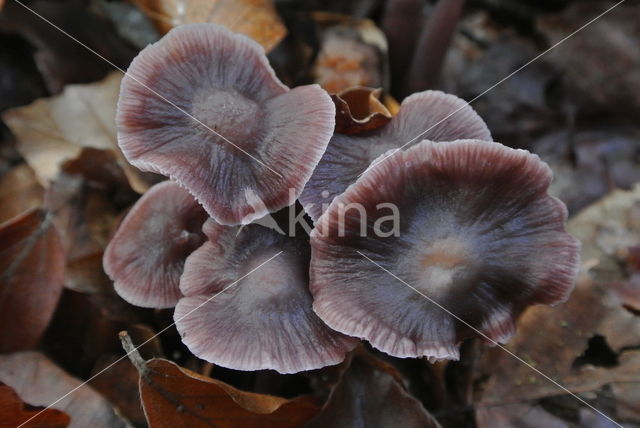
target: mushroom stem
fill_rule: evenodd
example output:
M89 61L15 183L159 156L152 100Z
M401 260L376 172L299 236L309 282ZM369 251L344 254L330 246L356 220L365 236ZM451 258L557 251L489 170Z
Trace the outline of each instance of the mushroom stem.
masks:
M409 94L427 89L433 88L436 84L455 29L461 15L465 0L439 0L420 37L411 65L404 94Z
M402 91L406 75L405 74L411 62L412 55L415 49L416 44L423 18L423 9L426 3L425 0L389 0L386 5L382 24L382 28L387 38L389 46L389 59L391 71L391 77L392 93L398 94Z

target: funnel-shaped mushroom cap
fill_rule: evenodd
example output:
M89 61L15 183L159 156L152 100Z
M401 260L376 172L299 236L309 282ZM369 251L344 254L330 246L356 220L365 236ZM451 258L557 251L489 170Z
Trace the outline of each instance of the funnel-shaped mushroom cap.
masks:
M386 126L366 133L355 135L334 134L321 160L299 199L306 211L315 222L335 196L339 195L367 169L374 159L391 149L402 148L406 149L425 139L433 141L452 141L462 139L474 139L491 141L491 135L486 125L474 110L463 100L455 96L436 91L426 91L411 95L402 102L399 112Z
M289 190L293 189L297 199L321 157L332 134L335 121L335 107L329 95L317 85L303 86L290 90L278 80L268 63L262 48L254 41L213 24L190 24L175 28L158 42L145 48L133 61L122 82L117 118L119 144L128 160L142 170L156 172L170 177L188 189L202 204L207 212L221 224L246 223L290 204Z
M562 202L546 194L552 175L547 165L527 151L510 149L498 143L466 140L447 143L422 142L406 151L395 150L384 162L376 163L331 204L312 233L311 290L314 297L314 310L330 327L346 334L367 339L374 347L397 357L458 358L458 342L480 331L492 341L504 342L513 334L515 318L526 306L539 303L552 304L566 299L572 289L577 272L579 242L565 232L566 209ZM473 329L458 320L452 314L471 325ZM365 229L361 230L361 216Z
M173 307L181 296L179 288L179 281L186 257L206 240L201 228L207 217L206 213L193 197L176 183L169 181L165 181L152 187L138 200L122 222L106 249L103 260L104 269L114 282L115 289L120 296L131 304L144 307L160 308Z
M282 373L290 373L323 367L341 362L357 341L328 328L312 310L312 298L308 288L309 246L305 239L287 237L265 227L253 224L242 228L222 226L209 219L205 225L204 230L209 240L188 258L179 284L184 296L177 304L174 319L183 341L196 356L225 367L242 370L274 369Z

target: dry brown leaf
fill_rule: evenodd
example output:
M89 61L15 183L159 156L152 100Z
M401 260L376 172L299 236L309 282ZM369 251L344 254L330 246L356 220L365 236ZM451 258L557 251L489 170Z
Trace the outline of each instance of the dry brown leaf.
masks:
M53 223L52 215L40 210L32 210L0 225L0 273L0 327L0 352L8 352L32 348L36 345L51 319L61 294L64 274L65 256L60 237Z
M437 422L424 408L421 403L410 395L400 382L400 374L391 366L378 360L364 352L359 352L354 355L341 379L332 392L327 402L318 416L304 427L309 428L339 427L344 428L384 428L388 427L423 428L436 428L440 426Z
M66 373L41 353L30 351L11 354L0 355L0 381L12 387L26 403L36 406L47 406L53 403L52 408L60 410L68 414L71 418L70 428L117 428L130 426L118 417L108 401L92 388ZM73 394L65 395L73 390Z
M151 18L162 33L166 33L172 28L181 24L205 22L219 24L224 26L235 32L247 35L263 46L268 53L286 36L286 28L279 17L273 4L272 0L133 0L138 7Z
M123 415L136 426L145 426L146 422L140 399L138 384L138 372L128 359L122 359L118 356L110 355L100 359L94 368L91 374L95 374L104 370L100 375L91 380L90 385L107 398L118 409L119 413Z
M640 317L625 309L609 285L626 275L624 267L618 258L621 251L640 241L640 185L630 191L617 191L582 212L569 222L568 230L583 243L582 253L583 267L575 290L567 303L554 307L535 307L525 312L518 326L518 334L506 347L539 370L574 392L595 391L607 384L613 385L631 383L640 388ZM486 404L498 404L508 399L509 402L529 400L564 393L560 389L502 350L494 347L483 355L483 372L490 375L480 400ZM594 357L595 353L608 355L608 362Z
M24 403L10 386L0 383L0 414L3 418L0 422L0 427L9 427L13 428L21 425L25 428L60 428L67 427L70 421L69 416L63 412L55 409L48 409L39 413L44 408L35 408Z
M150 186L142 177L141 173L127 162L117 146L115 117L121 77L122 73L114 72L100 82L89 84L68 85L60 95L54 97L39 99L27 106L8 110L1 117L16 137L18 150L35 172L41 185L47 188L58 175L64 162L76 158L85 147L104 150L110 150L117 154L118 166L123 169L133 189L141 194Z
M37 182L34 172L27 164L22 164L13 168L0 178L0 224L30 209L41 206L44 196L44 190L41 185Z
M320 48L313 69L314 80L330 93L337 93L345 89L356 86L381 87L387 87L387 77L386 63L387 45L385 36L372 20L364 19L360 20L341 15L321 12L316 12L312 16L321 34L320 39Z
M149 425L155 428L186 426L193 427L242 428L252 426L263 428L293 428L301 426L318 412L318 407L311 398L303 397L290 400L278 397L247 392L236 389L220 381L203 376L183 368L167 360L153 359L143 364L139 385L144 409Z
M351 135L379 128L387 124L391 120L392 114L379 99L382 91L380 88L376 89L363 87L352 87L331 96L336 106L336 132Z

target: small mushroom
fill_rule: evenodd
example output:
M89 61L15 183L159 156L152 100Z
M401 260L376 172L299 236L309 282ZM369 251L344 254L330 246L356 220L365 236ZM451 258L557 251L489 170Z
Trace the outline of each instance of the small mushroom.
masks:
M173 29L158 42L145 48L133 61L122 82L117 117L119 144L128 160L141 170L156 172L170 177L189 190L201 203L210 216L223 224L244 224L291 204L289 190L297 198L321 157L333 132L335 121L335 107L329 95L317 85L301 86L290 90L277 79L261 47L250 39L214 24L188 24Z
M385 126L364 134L350 135L334 134L321 160L301 195L300 200L305 210L315 222L331 202L334 197L340 194L380 155L388 150L401 147L407 148L424 139L435 141L451 141L459 139L468 139L491 140L491 134L483 121L465 101L457 97L437 91L427 91L411 95L402 102L399 113Z
M466 140L440 143L424 141L405 151L396 150L383 162L376 163L330 205L311 234L312 254L310 273L315 312L332 328L343 333L368 340L374 347L397 357L429 357L435 359L458 359L458 345L463 339L479 334L490 341L505 342L514 332L515 319L525 307L535 304L552 304L565 300L573 287L579 264L579 242L565 231L566 206L546 192L552 178L550 168L535 155L491 142Z
M209 240L187 259L179 285L184 296L177 304L174 315L176 326L184 342L194 355L216 364L233 369L246 370L273 369L281 373L290 373L313 369L339 363L358 341L328 328L312 310L312 299L308 286L308 268L310 249L306 239L290 237L256 224L240 227L223 226L210 219L206 222L203 230Z
M129 303L143 307L161 308L174 307L181 295L179 288L179 281L186 257L206 240L202 232L202 226L207 217L206 213L193 197L176 183L169 181L165 181L150 188L136 203L122 222L105 251L103 261L105 272L113 279L116 292Z

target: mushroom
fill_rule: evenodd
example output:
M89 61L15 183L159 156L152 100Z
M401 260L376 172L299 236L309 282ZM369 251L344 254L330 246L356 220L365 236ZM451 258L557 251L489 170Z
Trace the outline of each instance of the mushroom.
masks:
M308 241L300 237L290 237L256 224L240 227L221 226L211 219L205 223L203 230L209 240L187 258L183 275L180 280L180 288L184 296L177 304L174 315L175 323L183 341L194 355L218 365L234 369L245 370L273 369L281 373L291 373L323 367L341 362L347 352L357 344L357 340L331 330L312 311L312 298L308 288L308 267L310 252Z
M114 282L115 291L129 303L144 307L161 308L174 307L181 295L179 288L179 281L186 257L206 240L201 229L207 216L203 209L189 193L174 182L166 181L151 187L136 203L122 222L106 249L103 258L104 269Z
M468 139L491 140L491 134L483 121L465 101L457 97L437 91L427 91L411 95L402 102L399 113L385 126L364 134L350 135L334 134L321 160L299 199L305 210L313 220L317 220L335 196L341 193L360 176L363 171L381 154L391 149L400 148L407 148L423 139L435 141L452 141L458 139Z
M310 288L314 298L314 310L328 326L345 334L365 339L382 351L397 357L428 357L434 359L458 359L458 345L463 339L478 335L490 342L506 342L514 332L515 318L529 305L558 303L566 299L573 287L579 264L579 242L565 231L566 206L547 192L552 176L548 166L528 151L510 149L498 143L475 140L436 143L424 141L405 151L399 150L388 153L385 162L376 162L352 185L332 202L311 233L312 255L310 273Z
M277 79L260 45L245 36L233 33L216 24L188 24L173 29L158 42L145 48L133 61L122 82L117 114L118 142L128 161L141 170L155 172L168 176L186 188L199 201L210 216L220 223L229 225L244 224L291 204L299 195L323 153L333 132L335 120L335 107L329 95L317 85L300 86L290 90Z

